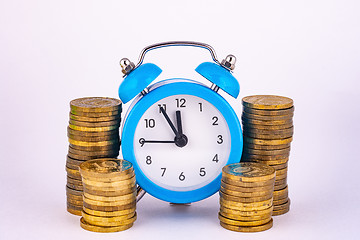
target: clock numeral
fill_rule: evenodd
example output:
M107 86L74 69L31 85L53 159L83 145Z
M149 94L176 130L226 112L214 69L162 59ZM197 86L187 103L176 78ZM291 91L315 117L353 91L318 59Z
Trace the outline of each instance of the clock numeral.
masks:
M153 162L152 161L151 156L147 156L146 159L146 164L149 165Z
M166 104L158 104L159 109L159 113L161 113L160 107L161 108L162 107L165 111L166 113Z
M140 138L139 141L139 142L141 146L142 148L145 143L145 139L144 138Z
M186 104L186 99L182 98L180 99L176 99L177 107L177 108L181 107L180 108L186 107L185 102Z
M223 143L223 139L222 135L218 135L218 139L217 142L218 144L222 144Z
M161 168L161 170L163 170L161 177L163 177L165 173L166 169L167 168Z
M202 103L199 103L199 111L202 112L203 111L203 107Z
M207 174L206 173L204 166L203 168L200 168L200 173L198 174L202 177L203 177Z
M179 174L179 179L180 181L184 181L185 179L185 175L183 173L185 172L181 172L180 176Z
M213 126L218 125L218 118L219 117L215 116L212 118L213 121L212 125L215 125Z
M219 154L215 154L214 158L211 160L217 163L219 162L218 155Z
M145 127L148 128L154 128L155 126L155 120L153 119L144 119L145 123Z

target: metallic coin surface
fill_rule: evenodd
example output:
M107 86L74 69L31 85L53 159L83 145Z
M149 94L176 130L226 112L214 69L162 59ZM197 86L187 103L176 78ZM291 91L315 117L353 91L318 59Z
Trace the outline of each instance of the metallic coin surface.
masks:
M83 146L75 145L70 143L69 146L70 147L73 149L81 151L95 152L98 151L109 151L107 152L119 151L120 149L120 142L117 142L117 143L109 145L103 146Z
M221 181L221 185L222 187L233 191L246 192L258 192L269 191L273 191L273 189L274 185L268 185L260 187L241 187L232 185L227 183L223 181Z
M83 206L89 209L95 210L98 211L103 211L107 212L116 211L126 210L127 209L134 208L136 207L136 203L135 201L127 204L118 203L120 204L116 206L106 206L96 205L90 204L86 202L83 202Z
M103 141L92 142L84 141L74 140L70 138L68 140L70 144L78 146L89 147L103 147L107 149L109 148L111 149L115 148L116 145L120 145L119 141L118 139Z
M282 120L277 120L269 121L253 119L249 119L243 116L241 118L244 125L250 125L254 128L258 127L257 126L257 125L266 126L279 126L288 125L292 126L293 124L293 123L292 119Z
M294 107L288 108L289 109L275 110L263 110L251 108L245 107L243 107L243 112L249 113L252 114L267 116L276 116L289 115L293 115L294 113Z
M245 203L232 201L227 200L220 198L220 205L231 209L243 211L249 211L262 210L270 208L272 205L273 207L272 203L273 199L271 197L271 199L260 202Z
M257 162L265 164L271 166L275 165L288 163L289 159L289 158L280 159L276 160L269 160L253 159L248 159L245 157L241 159L243 160L241 161L253 162Z
M273 225L273 221L272 218L269 222L263 225L255 226L246 226L248 227L241 226L237 226L224 223L220 221L220 225L226 229L233 231L240 232L257 232L264 231L270 229Z
M270 140L276 140L289 138L293 136L293 134L287 134L269 135L271 134L267 135L255 134L244 131L244 133L243 131L244 136L251 138L259 139Z
M71 113L70 112L69 117L72 121L73 120L84 122L104 122L118 120L119 122L121 118L120 114L118 114L110 116L105 116L93 117L81 116L75 115Z
M85 112L77 111L72 109L70 110L70 114L77 115L75 116L89 117L93 118L117 116L121 117L120 116L122 111L122 107L120 107L120 110L116 111L98 112Z
M290 199L288 199L288 201L283 204L279 205L273 206L273 211L279 211L284 209L288 209L290 206Z
M222 181L228 184L241 187L263 187L271 185L274 185L274 179L271 179L266 181L254 182L244 182L237 180L230 179L226 178L222 178L221 182Z
M133 225L133 223L127 225L123 225L111 227L104 227L92 225L88 223L82 218L80 220L80 224L83 229L94 232L98 232L102 233L109 232L117 232L126 230L132 227Z
M82 215L83 219L88 223L97 226L101 226L105 227L114 226L118 226L127 225L132 223L135 222L135 221L137 217L136 212L129 214L121 216L109 217L102 217L90 215L86 213L83 210Z
M85 186L83 190L89 194L100 196L109 197L113 197L120 196L132 193L132 192L136 192L136 186L130 187L123 190L109 190L107 191L102 189L100 190L96 190L90 189Z
M281 145L288 144L292 142L292 137L284 139L272 140L257 139L248 137L244 137L244 142L251 143L251 144L266 145Z
M269 208L261 210L256 210L250 211L246 210L246 211L237 210L230 208L228 208L224 206L220 206L220 211L226 213L232 214L245 217L251 217L262 216L272 214L273 208L273 206L269 207Z
M89 209L85 207L83 207L83 211L88 214L95 216L106 217L112 217L121 216L129 214L134 213L136 209L135 207L123 210L117 211L100 211Z
M71 124L69 124L69 128L74 130L88 132L103 132L115 130L119 129L119 126L115 126L99 127L84 127Z
M293 100L287 97L271 95L255 95L251 96L243 97L242 102L243 106L250 108L259 109L264 110L262 109L276 110L283 109L287 109L293 107Z
M219 220L224 223L231 225L240 226L257 226L262 225L269 222L271 218L271 216L265 219L255 220L248 221L238 220L230 219L224 216L219 213L218 216Z
M133 172L133 168L131 163L128 161L122 159L106 158L104 159L99 159L91 160L87 161L80 165L80 169L81 173L84 176L95 177L118 177L122 175L127 175L131 172Z
M267 161L273 160L277 160L282 159L289 158L289 153L287 153L280 155L257 155L253 154L243 153L243 157L247 159L255 159Z
M224 166L222 170L223 176L223 178L227 178L240 181L247 182L251 182L266 181L274 178L275 174L275 169L264 164L256 163L243 162L239 163L235 163Z
M82 196L83 192L81 191L75 190L68 187L66 187L66 194L69 194L78 196Z
M81 216L82 212L81 210L77 210L72 208L67 207L67 211L70 213L74 215Z
M290 152L290 147L288 148L276 150L263 150L248 148L244 148L244 154L247 153L247 154L258 155L267 156L276 155L289 154Z
M231 209L227 209L229 210L226 212L223 211L223 208L220 207L220 211L219 212L223 217L234 220L243 221L252 221L268 219L272 216L272 212L270 212L266 214L262 215L246 216L242 216L236 213L238 212ZM233 213L228 213L231 212Z
M247 119L252 119L266 121L272 121L283 120L287 120L292 119L293 115L293 112L292 114L284 115L280 115L270 116L260 115L244 112L243 111L242 116Z
M120 124L120 119L115 120L111 121L99 122L87 122L79 121L71 119L69 120L69 124L84 127L88 127L92 128L101 127L115 126L119 126Z
M90 137L88 138L95 137L101 137L110 136L112 137L116 135L119 136L119 128L116 128L112 130L108 131L100 131L92 132L80 131L72 129L68 127L67 130L68 135L72 135L84 137Z
M259 192L242 192L234 191L224 188L221 185L220 190L224 193L232 196L244 198L253 197L259 197L266 196L271 194L271 196L273 191L271 191L271 190Z
M254 128L254 126L252 125L245 125L243 130L245 134L246 133L262 135L292 135L294 132L294 128L293 126L289 128L274 130L262 129Z
M112 150L94 151L84 151L72 148L73 147L69 146L69 150L68 155L72 158L79 160L82 159L87 160L91 160L95 158L108 158L112 156L118 156L120 151L111 149Z
M129 199L125 199L121 201L102 201L94 200L87 198L84 195L83 199L84 203L86 203L90 205L98 206L109 207L115 207L128 205L133 203L137 201L136 200L131 198ZM90 209L92 209L91 207ZM95 208L94 210L96 210ZM119 210L121 210L120 208Z
M100 112L101 112L121 111L121 101L118 99L103 97L87 97L83 98L75 99L70 102L70 109L78 112L95 112L93 113Z
M112 197L105 196L99 196L90 194L85 191L84 192L84 196L89 199L91 199L97 201L114 201L119 202L123 201L132 200L132 201L136 200L136 192L134 192L124 195Z
M279 150L286 149L290 147L290 143L278 145L261 145L252 143L244 142L244 148L249 148L259 150Z
M78 135L69 134L69 132L67 135L69 139L80 141L89 142L107 141L118 141L119 143L120 139L119 134L117 133L113 135L100 136L94 137L90 137Z
M219 193L220 197L225 200L238 202L249 203L255 202L259 202L271 199L273 197L273 193L271 192L270 192L267 194L262 196L252 197L242 197L230 195L225 193L220 190Z

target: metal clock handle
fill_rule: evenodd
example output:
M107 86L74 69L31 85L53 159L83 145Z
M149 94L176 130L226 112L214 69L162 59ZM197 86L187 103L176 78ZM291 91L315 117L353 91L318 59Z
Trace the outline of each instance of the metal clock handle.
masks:
M120 60L120 64L122 68L122 72L126 75L138 67L142 64L146 53L152 50L165 47L176 46L185 46L198 47L206 49L209 51L214 62L225 68L230 71L234 69L235 67L236 58L235 56L230 54L224 59L220 62L217 58L215 51L210 45L204 43L189 41L171 41L167 42L164 42L151 45L148 46L143 49L140 54L138 62L136 65L127 58L124 58Z

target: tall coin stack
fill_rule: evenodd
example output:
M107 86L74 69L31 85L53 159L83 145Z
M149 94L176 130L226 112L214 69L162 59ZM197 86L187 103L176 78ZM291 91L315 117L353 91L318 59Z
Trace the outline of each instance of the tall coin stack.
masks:
M276 177L273 198L274 196L274 207L273 216L287 213L290 208L290 200L288 196L287 174L290 149L290 144L292 141L293 131L293 117L294 111L293 100L287 97L268 95L257 95L253 96L244 97L242 101L243 105L243 112L242 116L244 143L242 161L259 162L264 163L276 169Z
M70 144L66 162L67 182L66 190L67 196L67 211L76 215L81 215L82 207L82 190L83 188L79 171L79 165L87 160L106 157L117 157L119 154L120 143L119 136L119 128L121 117L122 106L120 100L116 99L100 97L91 97L72 100L70 103L70 119L67 133Z
M81 227L87 230L95 232L114 232L121 231L131 228L137 217L136 212L136 181L134 171L131 163L125 160L109 158L86 161L80 165L80 170L83 186L83 210L80 222Z
M275 177L275 169L264 164L249 162L242 162L228 165L223 167L220 194L220 211L218 216L220 221L220 225L226 229L241 232L255 232L264 231L271 228L273 224L272 216L273 206L273 193Z

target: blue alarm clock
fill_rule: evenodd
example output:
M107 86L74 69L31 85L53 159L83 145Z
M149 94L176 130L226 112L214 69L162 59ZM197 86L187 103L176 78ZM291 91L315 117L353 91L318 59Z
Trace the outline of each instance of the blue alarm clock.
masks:
M173 203L190 203L204 199L216 193L220 188L222 168L226 165L240 161L243 144L241 127L237 115L229 104L218 92L219 88L236 99L240 91L239 82L231 75L236 60L233 55L228 55L220 64L212 47L204 43L186 42L168 42L151 45L142 50L137 66L125 57L119 62L125 75L119 89L119 96L124 104L135 98L129 108L124 120L121 137L123 158L131 162L134 167L138 185L154 197ZM191 79L178 78L163 80L150 85L160 74L162 70L154 64L150 63L143 64L144 55L150 50L170 46L191 46L204 48L210 51L214 62L203 62L194 70L212 83L211 88Z

